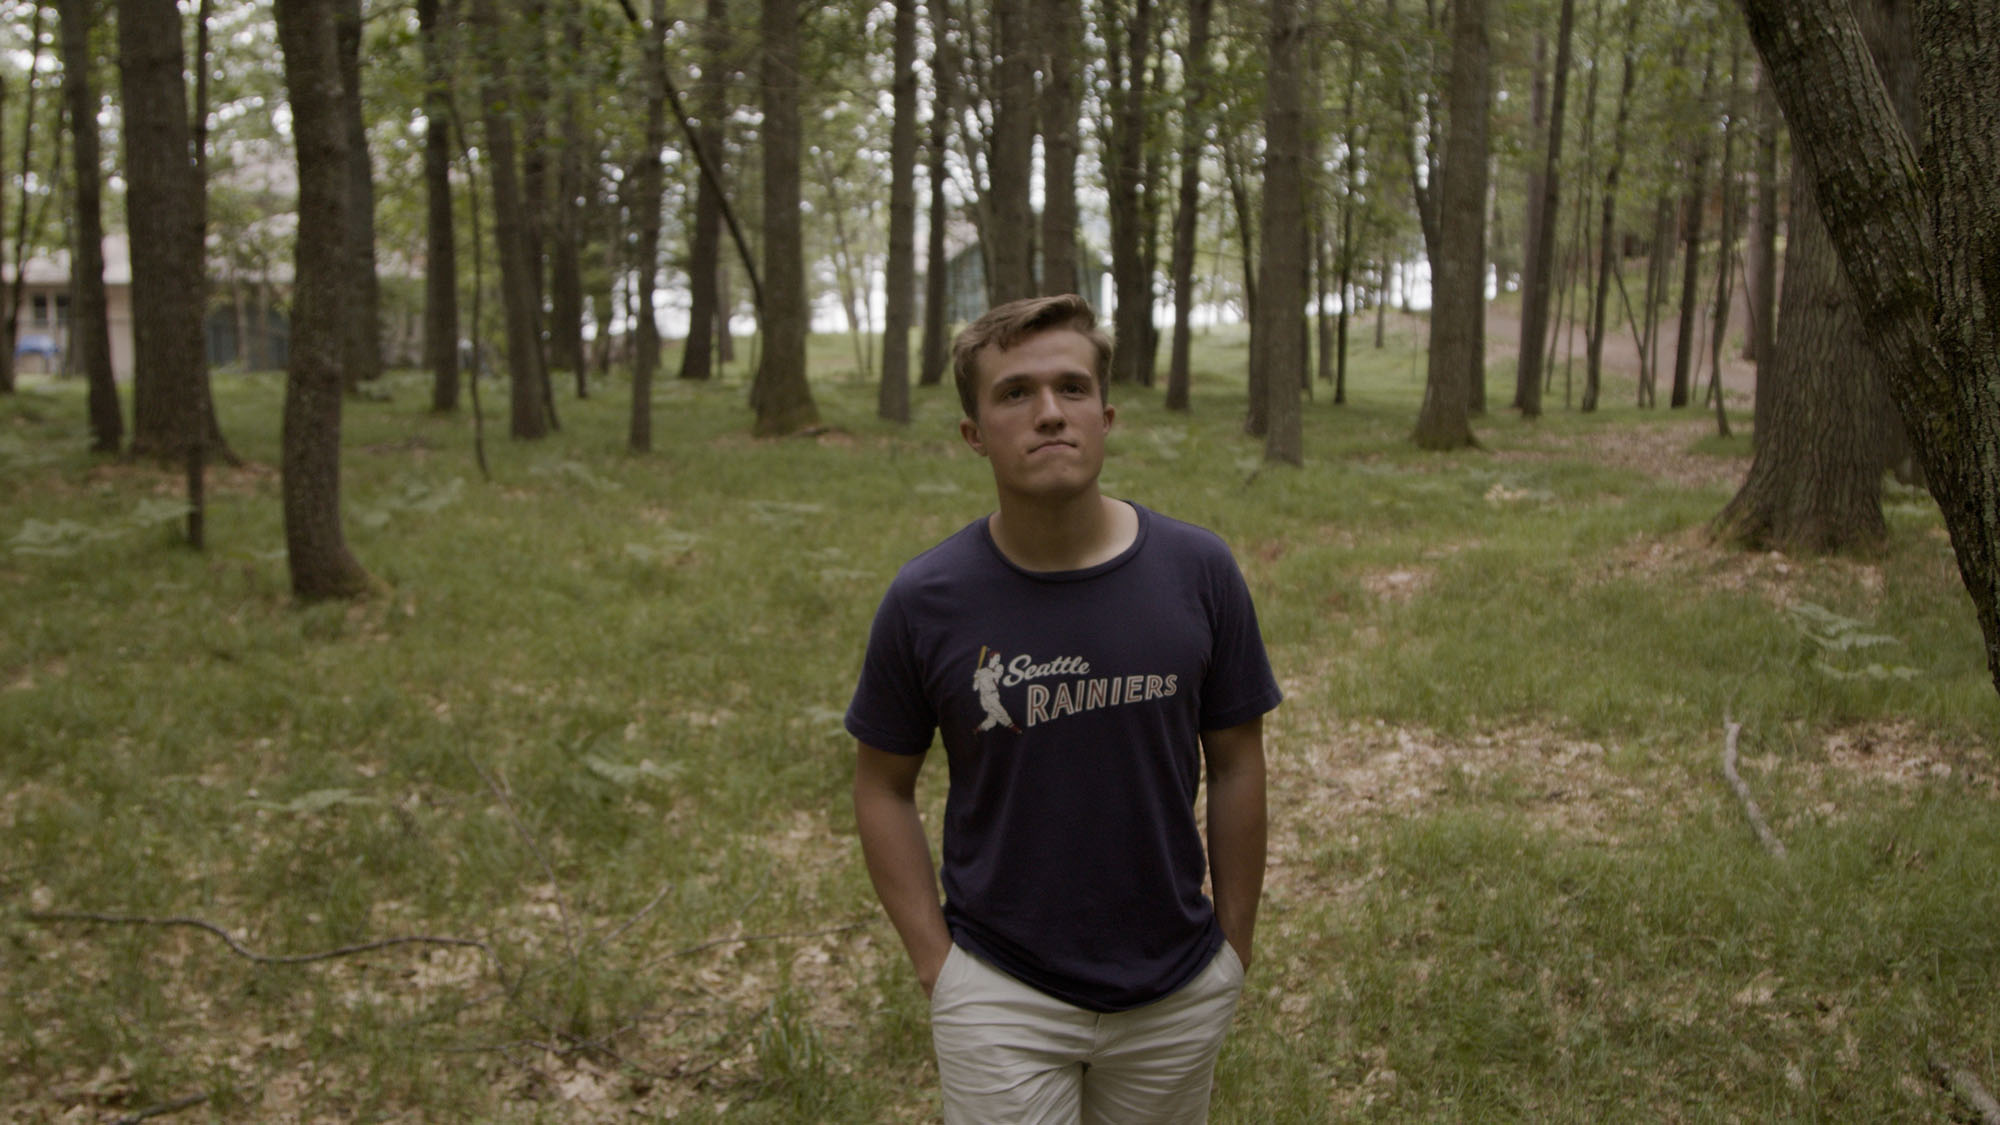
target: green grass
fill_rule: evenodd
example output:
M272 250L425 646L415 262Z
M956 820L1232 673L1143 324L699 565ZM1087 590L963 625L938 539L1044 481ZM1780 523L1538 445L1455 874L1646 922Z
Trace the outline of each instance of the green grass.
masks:
M205 554L176 543L173 475L87 456L81 387L33 381L0 406L0 1057L0 1101L34 1118L113 1116L204 1093L179 1119L917 1121L935 1114L923 1005L862 873L846 795L851 748L839 725L875 600L896 566L991 505L986 466L958 442L950 387L918 390L909 428L880 423L845 340L814 340L824 434L752 442L741 366L715 386L661 385L652 456L624 452L625 385L561 401L562 433L523 445L489 417L490 483L473 464L469 417L430 418L422 377L391 375L385 401L350 401L344 419L346 532L383 591L360 603L298 607L288 596L277 495L278 375L217 375L222 427L247 465L213 473ZM1242 560L1288 700L1270 723L1275 862L1250 993L1221 1065L1216 1120L1950 1120L1958 1107L1924 1069L1931 1051L2000 1085L1994 740L2000 709L1937 516L1921 494L1890 490L1890 545L1868 558L1783 559L1716 548L1700 533L1749 461L1746 438L1714 439L1708 415L1618 406L1524 423L1506 411L1512 371L1494 366L1479 450L1437 457L1409 447L1423 364L1407 346L1355 349L1349 404L1308 403L1303 469L1268 468L1241 429L1241 336L1199 338L1193 411L1165 413L1159 389L1120 389L1106 488L1223 533ZM478 938L493 951L408 947L302 965L251 964L193 929L31 921L32 910L202 917L266 953L312 952L403 933ZM1792 855L1761 853L1716 767L1725 713L1744 724L1745 773ZM1635 448L1657 449L1687 472L1664 478ZM1829 629L1879 643L1828 649Z

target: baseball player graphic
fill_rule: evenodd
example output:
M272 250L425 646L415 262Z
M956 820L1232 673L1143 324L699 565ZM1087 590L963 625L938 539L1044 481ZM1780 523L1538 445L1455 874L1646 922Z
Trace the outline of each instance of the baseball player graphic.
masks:
M981 705L987 717L977 730L983 732L998 726L1004 726L1015 733L1020 733L1020 728L1002 706L998 690L1003 671L1000 655L996 651L973 673L973 682Z

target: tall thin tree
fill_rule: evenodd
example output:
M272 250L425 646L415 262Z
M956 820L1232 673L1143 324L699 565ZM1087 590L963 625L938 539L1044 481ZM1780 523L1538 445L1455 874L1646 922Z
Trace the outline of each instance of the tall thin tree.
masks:
M764 295L760 311L764 340L749 397L754 414L753 432L761 437L790 434L817 423L818 415L806 374L806 348L811 312L805 286L801 221L801 113L802 79L799 69L799 0L763 0L760 29L763 48L760 70L763 106L764 240Z
M1489 44L1486 0L1458 0L1454 6L1447 111L1449 125L1438 196L1438 249L1425 394L1413 438L1420 449L1453 450L1474 444L1470 421L1472 379L1484 377L1478 330L1484 311L1484 233L1488 170Z
M883 356L877 406L878 415L888 421L909 422L910 414L909 337L914 303L916 111L916 0L895 0L892 57L892 130L890 152L889 243L885 274L885 308Z
M1265 163L1261 231L1258 320L1252 364L1265 372L1262 385L1267 398L1265 460L1297 465L1302 462L1301 382L1305 370L1304 203L1303 199L1306 135L1304 119L1303 30L1298 0L1271 0L1269 7L1269 54L1265 116Z
M98 102L91 79L95 59L90 44L90 31L98 12L98 0L58 0L67 116L71 134L74 193L71 347L87 378L88 409L94 452L116 453L123 439L123 417L112 365L103 256L101 147L97 119Z
M424 173L427 207L426 239L424 363L432 375L432 410L447 414L457 409L460 387L458 345L457 271L454 214L450 169L453 153L451 135L450 77L442 35L441 0L417 0L417 13L425 73L424 107L426 122Z

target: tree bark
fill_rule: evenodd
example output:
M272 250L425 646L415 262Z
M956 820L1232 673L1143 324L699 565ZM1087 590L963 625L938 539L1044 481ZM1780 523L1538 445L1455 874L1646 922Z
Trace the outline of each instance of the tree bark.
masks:
M1152 281L1144 253L1143 210L1146 67L1152 30L1153 0L1135 0L1129 15L1111 0L1105 0L1103 15L1106 32L1109 124L1105 170L1115 297L1114 334L1120 344L1113 356L1112 382L1144 384L1150 382L1149 349L1153 298Z
M1180 172L1170 265L1175 307L1165 405L1169 411L1189 410L1191 383L1191 317L1202 155L1208 126L1209 38L1213 0L1189 0L1189 36L1182 62L1186 93L1180 142Z
M347 114L336 37L335 0L276 0L275 8L297 156L300 216L283 429L282 488L287 558L294 595L303 600L356 596L368 590L369 577L347 548L340 517L340 423L346 330L343 306L352 277L351 258L344 246L351 228L344 214L350 202Z
M59 13L65 96L72 139L74 194L71 348L87 379L88 409L94 452L117 453L123 439L123 416L111 360L103 255L101 147L96 114L99 105L91 81L95 61L88 37L99 7L95 0L60 0Z
M540 337L540 311L534 275L534 263L523 226L524 211L513 120L509 106L513 95L500 22L492 0L471 0L471 21L482 58L477 97L483 108L488 167L494 202L494 239L499 254L510 385L510 436L536 441L550 432Z
M643 49L645 102L643 149L636 162L633 197L628 204L639 225L634 275L637 309L633 328L634 358L628 429L628 449L635 453L651 452L652 391L659 363L660 340L654 306L655 280L659 270L659 244L662 218L664 174L661 155L666 133L666 82L665 37L668 25L666 0L652 0L650 20Z
M195 176L180 16L177 6L140 0L120 0L118 24L128 230L131 249L135 373L133 455L181 459L194 444L220 444L219 437L188 418L213 418L203 358L202 305L204 266L198 198L202 188Z
M1860 306L1865 337L1889 376L1891 390L1940 506L1983 637L1990 673L2000 689L2000 406L2000 353L1991 312L2000 290L1992 265L2000 242L2000 140L1991 123L2000 119L2000 56L1990 50L1992 12L1983 6L1925 2L1917 21L1919 100L1926 118L1921 162L1871 61L1853 14L1832 0L1742 0L1749 28L1774 82L1804 174L1810 176L1831 239Z
M916 0L895 0L892 55L892 130L890 152L889 244L885 272L885 303L883 356L877 406L878 417L903 424L910 420L909 338L914 302L916 111Z
M761 437L789 434L817 423L818 415L806 374L806 344L811 314L805 289L800 216L800 90L797 0L763 0L761 31L764 48L761 69L763 103L764 245L765 302L762 309L764 341L750 395L755 418L752 432Z
M453 198L450 171L452 156L449 70L441 37L439 0L418 0L417 11L426 77L424 96L426 124L424 171L427 205L427 253L425 300L424 361L433 376L432 410L439 413L456 412L459 396L457 280Z
M1704 131L1691 146L1689 186L1683 198L1684 242L1685 246L1674 376L1670 394L1670 408L1681 408L1689 405L1691 390L1691 365L1694 353L1694 326L1698 308L1697 292L1702 234L1707 196L1706 180L1709 148L1708 136ZM1704 68L1699 104L1704 107L1710 105L1715 64L1715 51L1711 45Z
M1479 328L1484 308L1484 232L1488 145L1489 53L1486 0L1458 0L1455 6L1449 86L1447 147L1438 195L1439 235L1433 283L1434 298L1425 395L1413 438L1420 449L1449 450L1476 444L1470 428L1470 380L1483 375L1483 357L1478 353Z
M1637 23L1641 5L1628 3L1622 64L1621 86L1615 112L1611 159L1605 175L1601 206L1598 268L1596 272L1591 324L1588 331L1585 386L1579 410L1586 413L1596 411L1602 380L1602 354L1611 275L1618 260L1616 233L1617 195L1624 158L1632 92L1635 84Z
M941 384L948 361L948 272L946 238L949 214L945 189L949 140L955 111L957 78L956 51L950 25L949 5L943 0L926 0L932 44L933 100L927 156L927 174L929 182L924 310L919 367L919 385L929 387Z
M992 5L997 55L994 67L993 127L988 167L988 203L994 237L989 238L988 280L995 305L1036 294L1029 236L1035 219L1030 205L1035 106L1034 87L1035 45L1028 0L995 0Z
M382 375L380 292L375 256L374 192L362 98L361 71L363 24L361 0L343 0L338 9L337 32L343 93L342 106L348 138L346 179L350 202L345 214L349 229L345 245L349 260L349 280L344 308L347 318L345 384L349 391Z
M704 175L697 184L689 256L690 321L678 375L683 380L705 381L711 378L715 368L722 225L721 199L717 188ZM696 136L712 167L721 168L725 138L730 40L727 0L706 0L702 28L702 76L697 92L697 112L701 123Z
M1042 214L1040 292L1048 296L1079 291L1077 254L1079 221L1076 185L1076 169L1079 147L1078 122L1082 93L1078 67L1082 56L1078 0L1036 0L1043 39L1044 81L1039 105L1044 159L1044 205Z
M1305 226L1303 202L1305 136L1301 14L1296 0L1271 0L1265 122L1265 167L1262 211L1258 318L1251 364L1263 371L1262 386L1267 397L1265 461L1302 464L1301 378L1305 368L1303 315Z
M583 5L572 2L561 7L564 68L561 78L562 138L557 149L556 189L551 208L549 312L550 322L549 367L571 371L578 398L588 398L588 382L583 340L583 305L581 269L583 228L581 199L585 193L585 149L588 136L583 128L581 110L582 82L578 73L586 68Z

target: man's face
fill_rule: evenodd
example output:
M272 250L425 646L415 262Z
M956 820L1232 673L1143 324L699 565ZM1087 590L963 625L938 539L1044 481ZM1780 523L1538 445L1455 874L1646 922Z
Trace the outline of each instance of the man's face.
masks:
M987 348L976 356L975 381L976 418L961 421L961 435L974 450L990 460L1000 492L1027 498L1064 498L1094 487L1103 463L1105 438L1115 418L1115 408L1104 402L1094 368L1096 351L1085 335L1067 328L1039 333L1006 350Z

